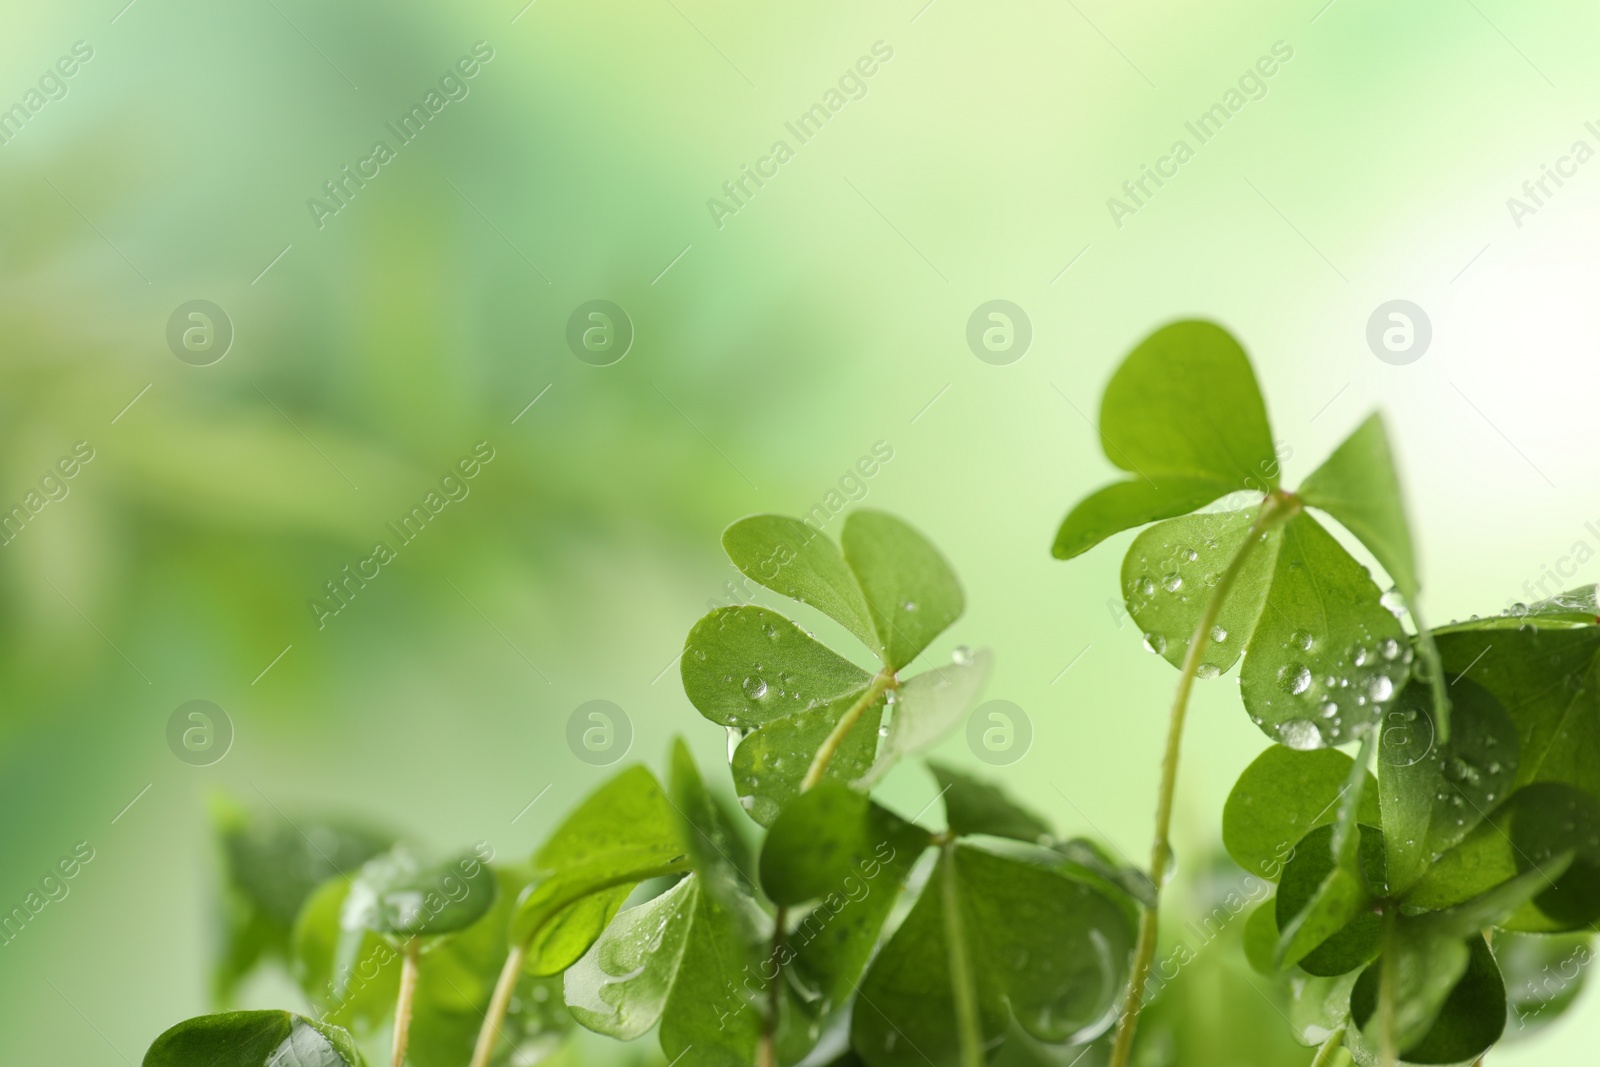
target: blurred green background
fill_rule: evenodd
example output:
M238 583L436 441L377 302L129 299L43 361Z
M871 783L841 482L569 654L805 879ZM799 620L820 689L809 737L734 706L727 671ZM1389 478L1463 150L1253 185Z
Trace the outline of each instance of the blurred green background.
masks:
M1089 421L1111 366L1160 321L1199 313L1234 328L1254 355L1293 484L1375 405L1388 411L1398 440L1435 620L1500 609L1582 544L1600 549L1600 461L1593 446L1600 166L1583 167L1518 226L1505 204L1600 119L1599 10L1578 2L1308 0L1214 4L926 0L759 5L676 0L312 4L302 0L8 3L0 40L0 106L25 109L0 152L0 508L19 503L80 440L95 456L0 552L0 903L11 906L79 840L97 857L0 955L0 1063L130 1064L167 1025L204 1009L213 866L204 798L220 790L256 806L365 811L441 845L480 840L519 856L608 771L579 762L565 744L566 717L584 700L611 699L631 716L634 757L660 764L669 736L684 732L708 765L723 757L724 738L689 707L671 666L689 627L734 577L717 534L743 513L807 511L878 441L893 449L864 500L905 516L941 545L967 585L969 612L931 656L965 643L997 649L990 692L1027 710L1035 741L1003 780L1062 826L1144 858L1171 672L1116 620L1120 540L1068 565L1050 560L1049 541L1066 505L1110 475ZM1265 741L1222 680L1204 687L1190 724L1178 822L1181 899L1216 840L1222 798ZM308 604L482 440L496 456L420 537L320 630ZM1278 43L1293 51L1255 98L1119 228L1108 204ZM357 161L479 41L494 57L320 229L306 201ZM1208 1022L1186 1045L1192 1063L1300 1064L1265 999L1219 1026L1213 978L1189 979ZM626 359L605 368L580 362L564 341L569 314L597 297L624 307L637 333ZM192 698L217 702L236 730L228 756L201 769L175 759L164 734L173 709ZM963 337L972 309L996 297L1021 305L1034 327L1028 354L1008 367L980 362ZM1368 315L1394 297L1415 301L1432 318L1432 347L1406 367L1380 362L1364 340ZM220 363L193 367L168 350L167 318L193 298L222 306L236 335ZM1578 1061L1600 1033L1593 990L1560 1026L1490 1056L1496 1065ZM879 41L893 55L807 144L784 130ZM706 202L782 138L795 155L719 228ZM935 789L910 765L891 776L884 796L914 813ZM58 83L48 75L79 41L93 55ZM958 736L940 753L975 764ZM1587 561L1561 587L1600 577Z

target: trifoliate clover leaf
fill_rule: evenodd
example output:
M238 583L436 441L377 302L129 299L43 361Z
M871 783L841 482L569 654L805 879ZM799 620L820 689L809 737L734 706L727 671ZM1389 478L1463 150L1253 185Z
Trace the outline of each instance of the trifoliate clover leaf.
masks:
M859 638L879 662L869 671L829 648L783 615L755 604L719 609L699 620L687 638L680 668L686 695L703 715L737 733L731 761L739 797L755 821L769 826L788 802L818 781L828 779L870 787L900 758L927 749L973 707L991 666L989 654L959 649L952 663L906 679L898 674L962 614L965 599L953 572L932 544L907 524L879 511L859 510L846 517L839 547L818 529L796 519L764 514L739 521L724 532L724 545L736 566L765 586L824 612Z

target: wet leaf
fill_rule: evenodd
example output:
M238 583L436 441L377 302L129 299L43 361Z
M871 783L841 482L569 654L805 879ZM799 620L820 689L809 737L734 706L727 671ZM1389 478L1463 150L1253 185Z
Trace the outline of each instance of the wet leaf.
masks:
M1041 817L1017 804L997 787L941 763L929 761L928 765L939 785L950 831L961 836L980 834L1013 839L1035 844L1048 844L1053 835L1051 828Z
M365 1062L351 1037L344 1030L284 1011L242 1011L201 1016L184 1021L161 1034L149 1047L141 1067L350 1067L364 1067Z
M898 671L917 657L930 642L957 620L965 608L964 594L952 569L932 544L911 526L881 511L857 509L847 517L840 537L844 556L864 595L889 669Z
M1400 1044L1404 1064L1464 1064L1472 1062L1499 1039L1505 1026L1506 1006L1505 986L1493 957L1481 935L1466 942L1467 956L1463 970L1455 970L1456 953L1451 949L1448 959L1414 960L1415 967L1401 981L1402 994L1396 1011L1412 1020L1432 1014L1434 1019L1421 1037L1413 1042ZM1376 1064L1376 1009L1380 960L1363 971L1351 994L1352 1019L1356 1024L1346 1038L1359 1063ZM1435 1012L1428 1011L1441 977L1453 971L1459 975Z
M951 983L951 924L947 922L939 878L954 876L965 955L973 969L980 1029L986 1043L1004 1035L1010 1017L1035 1038L1054 1043L1089 1040L1110 1025L1126 974L1135 930L1128 914L1098 890L1047 869L966 846L955 846L941 856L941 865L904 922L874 960L862 985L852 1024L852 1042L859 1055L874 1067L957 1062L956 1004Z
M687 850L680 833L677 816L655 777L642 766L625 768L588 797L568 816L534 857L535 881L518 902L512 918L510 936L515 943L527 946L525 969L536 976L559 973L585 953L639 882L688 869Z
M1264 732L1292 748L1307 749L1354 741L1380 715L1410 676L1411 647L1397 619L1380 604L1380 593L1367 572L1311 516L1302 513L1287 521L1262 615L1250 639L1240 677L1244 706Z
M1507 796L1518 766L1519 739L1514 725L1496 698L1467 679L1459 679L1450 688L1455 728L1448 741L1442 740L1434 718L1432 693L1426 683L1410 682L1384 718L1379 757L1383 769L1379 779L1391 889L1401 894L1420 878L1433 858L1454 847Z
M1215 586L1247 540L1260 512L1260 506L1246 510L1185 516L1157 524L1136 537L1123 561L1121 579L1123 594L1131 617L1145 635L1146 645L1176 667L1181 667ZM1200 675L1208 677L1228 671L1244 652L1263 609L1282 536L1281 531L1273 530L1253 549L1224 600L1200 662Z
M872 676L815 640L788 619L770 609L748 605L715 610L696 623L686 642L681 671L686 694L705 717L726 726L753 728L865 689Z

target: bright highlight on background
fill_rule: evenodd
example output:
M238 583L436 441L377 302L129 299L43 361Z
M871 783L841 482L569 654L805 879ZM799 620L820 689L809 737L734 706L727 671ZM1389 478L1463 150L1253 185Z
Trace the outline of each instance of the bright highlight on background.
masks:
M1102 1L735 5L693 0L386 4L76 2L11 6L0 45L0 375L0 679L0 909L30 912L0 946L0 1062L120 1064L176 1019L205 1010L214 869L207 802L362 811L442 844L483 840L521 856L608 770L592 754L611 745L658 766L679 732L709 768L727 755L682 694L675 661L691 624L712 606L753 596L718 548L724 526L753 511L820 516L830 531L859 502L905 515L945 551L966 585L968 614L931 652L979 642L997 650L987 697L1012 702L1028 735L1018 759L985 768L1062 827L1143 855L1171 678L1145 655L1118 601L1122 538L1067 566L1048 555L1065 507L1110 475L1090 420L1111 367L1150 328L1182 315L1217 319L1250 348L1292 485L1375 407L1387 412L1406 481L1428 603L1437 622L1600 579L1600 456L1592 446L1600 85L1591 60L1600 17L1590 4L1463 0L1124 5ZM1222 800L1262 742L1226 681L1198 694L1180 794L1172 943L1206 891ZM1256 1036L1283 1023L1263 1004L1190 1035L1207 1062L1303 1063L1306 1054ZM1599 1030L1592 991L1559 1025L1493 1053L1495 1066L1580 1061ZM885 796L914 813L937 789L909 765L890 777ZM1171 983L1171 997L1251 996L1231 973ZM957 733L939 753L973 763L984 745ZM288 980L247 990L253 1004L294 995ZM648 1054L580 1043L574 1060Z

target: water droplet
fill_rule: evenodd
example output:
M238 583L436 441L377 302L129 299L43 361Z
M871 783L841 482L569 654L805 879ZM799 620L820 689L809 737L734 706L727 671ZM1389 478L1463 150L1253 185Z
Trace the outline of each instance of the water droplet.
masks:
M1146 633L1144 636L1144 646L1147 651L1157 654L1163 654L1167 646L1167 640L1163 635L1154 633Z
M1389 661L1393 661L1400 655L1400 647L1398 642L1392 638L1388 638L1379 643L1379 651L1385 660Z
M1370 659L1370 652L1365 646L1357 645L1351 650L1350 657L1352 664L1358 668L1366 666Z
M1290 641L1292 646L1302 651L1310 651L1315 643L1313 635L1306 631L1302 630L1296 630L1291 634Z
M1303 751L1319 748L1322 744L1322 734L1314 722L1302 719L1296 719L1283 723L1279 728L1280 741L1289 748Z
M1292 695L1300 695L1306 692L1312 681L1311 671L1303 665L1294 664L1281 667L1278 673L1279 684L1283 691Z
M1146 576L1139 580L1136 587L1139 594L1146 598L1153 596L1155 589L1155 585L1153 581L1150 577Z
M1183 579L1181 575L1175 571L1166 575L1162 580L1163 587L1169 592L1176 592L1183 586Z
M1210 663L1201 663L1196 670L1197 677L1204 679L1212 679L1220 676L1220 671L1218 667Z
M1336 716L1339 711L1339 706L1336 702L1328 701L1320 705L1319 712L1322 718L1326 719L1330 719Z
M952 651L952 661L958 665L970 665L973 661L973 653L971 647L964 645L958 645Z
M907 600L901 605L902 611L909 613L917 611L917 604L913 601Z
M1391 588L1380 597L1380 603L1392 614L1398 618L1402 616L1405 608L1404 599L1397 588Z
M746 677L743 683L743 690L750 699L759 700L766 696L768 689L766 681L758 676Z
M1188 562L1195 562L1198 558L1198 554L1195 550L1186 548L1182 550L1181 554L1184 560Z
M1215 625L1211 631L1211 639L1216 642L1220 643L1226 641L1228 637L1228 631L1220 625Z
M1367 694L1373 702L1381 703L1391 698L1394 693L1394 685L1388 675L1375 675L1367 684Z

